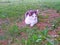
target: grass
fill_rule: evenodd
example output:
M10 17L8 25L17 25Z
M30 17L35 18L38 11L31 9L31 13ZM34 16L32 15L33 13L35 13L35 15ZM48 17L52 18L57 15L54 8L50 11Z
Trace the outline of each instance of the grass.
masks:
M43 42L46 41L47 43L45 43L45 45L54 45L54 40L52 41L50 39L52 38L48 36L47 32L48 32L48 29L42 30L41 32L35 25L32 29L30 27L27 26L23 28L18 29L18 26L16 25L16 23L18 20L20 22L23 20L24 15L26 11L31 9L39 9L39 10L43 10L47 8L49 9L51 8L56 10L60 10L60 6L59 5L60 5L60 2L59 2L60 0L57 0L57 1L56 0L51 1L49 0L49 1L46 0L46 1L43 0L43 1L37 0L35 1L35 0L29 1L29 0L21 0L21 2L19 2L17 1L17 2L16 1L11 1L11 0L9 0L10 2L6 3L6 0L5 3L0 3L0 19L2 19L4 21L4 19L8 18L10 20L10 23L8 24L6 23L1 24L1 28L6 31L6 36L12 38L12 41L13 43L17 43L18 45L23 44L23 45L44 45ZM58 23L60 22L60 20L59 20L60 18L58 18L56 19L57 22L54 21L52 21L52 24L54 24L55 27L52 27L54 30L57 26L60 26ZM25 34L25 32L28 38L26 40L25 37L24 38L21 38L21 34L20 33L23 32ZM48 18L48 16L44 17L43 16L39 15L39 22L41 19ZM3 36L0 36L0 38L1 40L4 40L6 37ZM19 39L17 39L17 37L21 38L20 40ZM3 2L0 0L0 2ZM53 2L53 1L56 1L56 2ZM56 42L57 43L60 41ZM9 22L8 20L7 22ZM11 45L11 42L10 45ZM11 24L11 23L13 23ZM12 25L13 24L13 25ZM59 32L60 33L60 32ZM55 40L56 41L56 40Z
M0 18L4 18L9 17L7 18L14 17L18 17L24 15L24 13L28 10L33 9L46 8L52 8L58 10L60 10L60 5L59 7L60 3L58 2L45 2L41 3L43 2L39 3L41 2L37 3L27 3L29 4L25 3L24 2L23 0L22 3L17 3L19 4L13 5L16 3L12 4L8 4L8 2L6 5L2 3L0 6L1 6L0 9ZM28 2L28 1L27 0L27 2ZM33 0L33 2L34 2L34 1ZM37 2L38 2L38 1L37 0Z
M60 22L59 24L60 20L60 17L56 18L56 19L51 21L52 27L52 29L56 29L59 25L60 27Z

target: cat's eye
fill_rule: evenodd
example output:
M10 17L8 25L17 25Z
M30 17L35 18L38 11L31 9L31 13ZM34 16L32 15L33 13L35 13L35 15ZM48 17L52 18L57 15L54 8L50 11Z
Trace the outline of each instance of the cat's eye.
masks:
M32 17L34 17L33 15Z
M36 16L31 16L34 17L38 17Z

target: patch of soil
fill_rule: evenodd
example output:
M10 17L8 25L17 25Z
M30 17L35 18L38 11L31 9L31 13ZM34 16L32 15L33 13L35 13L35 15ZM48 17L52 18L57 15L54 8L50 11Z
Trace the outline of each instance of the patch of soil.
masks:
M26 25L24 21L24 20L21 22L16 23L19 28L25 27Z
M10 44L13 45L19 45L16 43L12 43L14 44Z
M0 24L5 23L9 24L10 22L9 18L5 18L7 19L0 19Z
M60 17L60 16L59 12L58 14L57 11L52 9L47 9L49 10L45 10L40 13L43 17L48 16L48 18L44 18L42 23L41 20L37 25L37 27L41 30L43 30L47 27L45 26L51 27L53 25L49 22L56 19L54 18L56 18ZM53 37L54 37L58 36L58 32L60 32L60 27L58 27L58 28L53 30L49 30L48 34Z
M1 18L0 20L0 25L1 25L3 21L2 20Z
M55 30L51 30L47 33L52 37L58 37L59 36Z
M21 34L21 37L27 39L27 34L23 32L19 33Z
M3 45L8 45L8 41L6 40L0 40L0 44Z
M8 45L8 41L6 40L0 40L0 44L3 45ZM0 29L0 37L2 35L3 37L4 33L2 30L3 29Z
M2 29L0 29L0 35L4 35L4 33Z
M46 16L48 15L49 17L49 19L54 18L60 17L60 14L55 11L57 10L49 9L44 11L43 12L42 10L41 15Z
M59 36L60 34L60 26L56 29L55 30Z
M48 23L41 22L36 24L37 26L40 30L44 30L48 25L48 27L52 26Z

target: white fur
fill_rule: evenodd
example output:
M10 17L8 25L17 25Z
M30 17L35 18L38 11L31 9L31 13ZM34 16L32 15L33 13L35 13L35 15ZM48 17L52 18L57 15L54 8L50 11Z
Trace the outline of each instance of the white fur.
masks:
M37 16L34 12L32 16L27 15L25 18L25 22L26 24L30 24L31 27L35 25L38 21L37 18Z

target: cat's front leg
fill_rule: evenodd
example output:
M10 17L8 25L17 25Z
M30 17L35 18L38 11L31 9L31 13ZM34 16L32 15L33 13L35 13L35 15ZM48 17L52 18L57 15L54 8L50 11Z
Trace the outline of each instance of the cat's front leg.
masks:
M33 27L34 25L34 23L32 23L31 22L30 27Z

